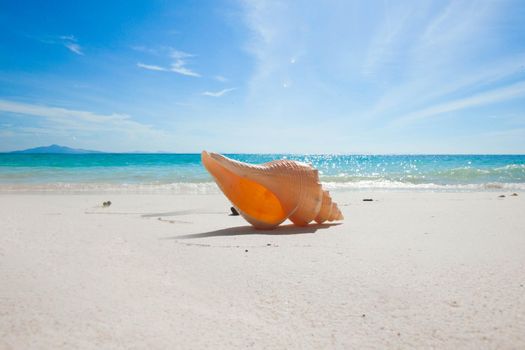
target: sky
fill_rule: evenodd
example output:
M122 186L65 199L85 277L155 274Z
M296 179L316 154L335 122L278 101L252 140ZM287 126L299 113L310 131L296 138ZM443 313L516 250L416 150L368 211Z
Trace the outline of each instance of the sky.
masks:
M113 152L165 152L192 153L204 150L233 153L357 153L361 154L420 153L525 153L525 1L442 1L247 1L235 0L195 1L20 1L0 1L0 152L52 144Z

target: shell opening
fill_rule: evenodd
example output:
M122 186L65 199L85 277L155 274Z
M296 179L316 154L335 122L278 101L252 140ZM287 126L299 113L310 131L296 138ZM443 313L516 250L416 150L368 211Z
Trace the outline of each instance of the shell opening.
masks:
M236 174L223 166L203 152L203 162L208 171L213 175L221 189L227 197L247 220L256 226L262 226L278 224L285 220L287 216L278 198L268 189L262 185L254 181ZM259 225L256 223L266 223Z

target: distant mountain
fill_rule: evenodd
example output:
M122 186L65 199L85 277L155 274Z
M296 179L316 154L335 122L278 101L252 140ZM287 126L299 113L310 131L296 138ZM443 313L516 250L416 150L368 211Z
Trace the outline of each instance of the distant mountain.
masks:
M54 144L53 145L33 148L22 150L10 152L10 153L35 154L81 154L98 153L102 153L104 152L89 150L79 149L75 149Z

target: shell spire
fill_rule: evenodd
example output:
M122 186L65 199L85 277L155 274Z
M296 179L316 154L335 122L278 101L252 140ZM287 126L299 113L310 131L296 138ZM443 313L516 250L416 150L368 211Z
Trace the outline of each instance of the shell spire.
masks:
M328 192L323 190L319 182L318 171L306 163L288 160L279 160L257 165L249 164L230 159L217 153L210 153L203 151L201 155L202 162L222 191L238 211L250 224L259 229L270 229L277 226L287 219L300 226L308 225L313 220L319 223L336 220L342 220L343 216L335 203L333 203Z

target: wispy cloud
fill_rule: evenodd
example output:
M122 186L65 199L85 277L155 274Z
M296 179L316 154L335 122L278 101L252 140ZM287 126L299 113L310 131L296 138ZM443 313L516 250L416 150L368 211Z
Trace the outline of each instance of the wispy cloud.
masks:
M74 35L61 35L63 36L59 36L59 39L67 41L76 41L76 39Z
M195 77L200 77L201 75L186 67L187 63L187 59L195 56L182 51L174 50L173 51L170 56L175 60L172 62L170 71L183 75Z
M172 61L169 67L165 67L157 65L141 63L137 63L138 67L149 70L160 71L173 72L182 75L194 77L201 77L200 74L187 67L188 61L187 63L188 58L194 57L194 55L181 51L170 49L171 52L169 56L172 60ZM141 50L144 51L142 47L141 46Z
M389 70L393 70L398 62L400 57L406 51L405 47L410 38L409 33L413 24L411 20L416 12L422 12L423 4L415 4L405 5L401 3L391 7L385 3L386 10L383 14L384 17L380 24L375 30L375 34L371 37L366 57L364 60L362 71L364 75L376 75L384 67L388 67Z
M524 70L525 54L519 54L485 64L470 68L466 68L453 79L443 79L441 72L426 72L424 75L425 79L412 79L402 84L397 85L395 89L389 90L381 97L367 114L370 117L379 116L399 107L402 106L409 108L415 103L422 105L428 104L435 100L446 99L452 95L461 93L465 91L474 91L495 84L499 85L507 81L523 74ZM414 91L418 91L418 97L414 100Z
M420 50L425 48L431 50L441 46L449 47L461 45L463 43L474 35L479 34L479 30L490 18L497 10L498 3L493 3L489 1L463 1L459 2L451 1L441 9L427 24L425 29L421 34L415 49Z
M496 103L524 96L525 94L525 82L521 82L509 86L474 95L467 98L459 99L437 105L413 112L400 118L394 120L392 124L397 125L405 124L441 115L442 114L456 111L464 109Z
M136 51L154 55L158 54L158 50L153 48L148 47L141 45L135 45L130 47L131 49Z
M176 73L187 76L196 77L200 77L201 75L190 69L186 67L185 66L185 62L181 60L177 60L176 62L172 63L171 67L169 70Z
M0 100L0 111L10 113L17 115L40 117L50 122L47 129L73 130L76 131L106 131L110 130L117 131L137 133L158 133L159 131L155 130L149 125L143 124L133 120L129 115L123 114L101 114L88 111L77 110L36 104L23 103L6 100Z
M167 71L167 69L166 68L155 65L144 64L139 62L138 64L137 62L137 66L144 69L156 71Z
M70 50L78 55L84 55L81 46L75 43L67 42L63 44L65 45L64 46Z
M223 83L228 81L229 80L225 77L221 75L218 75L214 76L214 79L220 82L224 82Z
M78 55L84 55L83 49L74 35L63 35L59 36L50 36L42 38L35 38L42 43L54 45L61 45L63 46L72 52Z
M82 47L79 45L77 39L72 35L67 35L63 36L60 36L59 38L63 46L70 50L72 52L78 55L84 55Z
M229 89L224 89L216 92L212 92L208 91L202 93L202 95L206 96L215 97L220 97L236 89L237 88L227 88Z
M381 1L377 2L347 1L332 1L329 6L315 5L305 7L296 2L243 1L243 18L250 33L246 47L254 59L254 68L247 86L247 114L261 118L281 118L289 128L299 117L320 129L331 130L334 138L345 130L365 134L367 138L341 142L339 147L347 151L356 145L363 149L370 149L369 135L384 140L384 145L413 144L405 149L418 148L415 138L404 137L414 130L399 128L386 132L384 126L401 126L425 120L434 120L439 127L432 128L430 123L422 123L418 129L423 140L443 139L448 136L447 127L457 127L454 133L463 136L473 132L466 123L471 108L475 108L480 122L476 127L482 129L498 123L487 120L487 113L517 112L525 95L524 86L511 84L525 81L524 46L516 41L517 33L524 34L517 8L522 9L520 1L444 1L434 0L416 3ZM447 113L458 120L439 118ZM297 53L303 53L300 62L294 59ZM490 108L476 108L490 105Z

